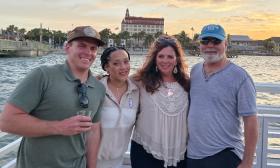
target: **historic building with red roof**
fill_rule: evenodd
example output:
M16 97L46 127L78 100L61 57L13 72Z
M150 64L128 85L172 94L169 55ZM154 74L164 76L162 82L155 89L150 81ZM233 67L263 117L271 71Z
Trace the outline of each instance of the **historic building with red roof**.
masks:
M150 18L140 17L130 16L129 11L130 10L126 9L126 13L124 19L122 20L121 27L121 32L126 31L130 33L130 35L143 31L147 34L155 34L158 32L164 33L164 18Z

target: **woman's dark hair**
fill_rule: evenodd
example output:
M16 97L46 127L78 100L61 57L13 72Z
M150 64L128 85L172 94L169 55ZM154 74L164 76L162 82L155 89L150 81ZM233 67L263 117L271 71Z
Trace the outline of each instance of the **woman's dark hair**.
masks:
M174 74L173 72L173 75L177 82L183 87L185 91L189 91L190 87L190 81L188 73L188 66L185 59L185 55L181 45L179 42L175 37L166 35L162 35L154 41L150 48L147 56L143 65L137 72L133 77L135 81L141 81L143 84L147 92L153 93L158 90L158 89L161 85L163 81L161 74L157 71L156 64L156 57L159 52L164 48L169 47L169 46L173 48L176 54L177 65L178 73Z
M101 57L100 57L102 69L105 71L105 65L109 63L108 62L110 58L111 53L118 50L124 50L127 54L130 61L130 55L129 53L125 48L121 47L109 47L105 49L101 55Z

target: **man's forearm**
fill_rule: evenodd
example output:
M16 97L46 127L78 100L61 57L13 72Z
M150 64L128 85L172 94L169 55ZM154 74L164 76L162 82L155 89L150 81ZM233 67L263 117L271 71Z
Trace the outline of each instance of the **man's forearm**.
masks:
M60 135L69 136L78 134L82 132L90 131L92 125L91 118L87 116L83 116L77 115L65 119L60 121L52 121L42 120L33 116L22 110L8 103L5 107L0 119L0 129L5 132L16 134L27 137L38 137L54 135Z
M55 135L56 133L56 122L54 121L44 121L32 116L18 108L10 104L7 104L4 108L4 110L2 114L1 113L0 126L2 131L11 133L16 134L27 137L38 137L42 136Z
M256 150L256 146L258 137L258 126L257 117L255 116L245 116L247 117L243 117L244 123L244 131L245 145L244 154L242 162L242 164L246 165L251 167L253 163L255 150Z

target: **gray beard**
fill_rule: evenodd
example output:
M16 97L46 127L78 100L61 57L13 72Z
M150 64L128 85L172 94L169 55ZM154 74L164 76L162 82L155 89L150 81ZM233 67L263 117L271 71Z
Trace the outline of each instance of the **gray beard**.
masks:
M221 54L216 54L212 55L211 53L211 55L209 54L201 53L201 55L204 59L206 64L207 63L214 63L218 62L223 59L224 56Z

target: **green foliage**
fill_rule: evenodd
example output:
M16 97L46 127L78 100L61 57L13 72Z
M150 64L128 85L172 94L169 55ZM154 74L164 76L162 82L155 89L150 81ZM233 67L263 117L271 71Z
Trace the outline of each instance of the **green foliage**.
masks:
M120 44L120 38L119 34L112 33L110 36L110 38L114 39L114 42L118 44Z
M107 28L106 28L101 31L99 33L101 37L101 40L105 42L107 45L108 41L108 40L112 34L111 30Z
M158 32L154 34L154 38L158 38L159 36L163 34L162 32Z
M193 39L193 41L197 41L199 36L199 34L195 33Z
M43 43L47 43L51 42L52 45L56 47L58 46L62 46L64 42L67 38L66 34L59 30L60 31L51 30L43 28L42 30L39 28L35 28L27 32L25 28L18 28L18 27L14 25L10 25L5 29L7 30L3 30L3 31L6 36L14 37L13 39L17 38L19 40L27 40L40 41L40 36L42 33L42 41Z
M147 33L143 31L137 33L133 33L131 36L128 31L121 32L118 34L112 33L110 29L103 29L103 30L99 32L102 40L106 42L108 42L108 38L110 38L114 40L115 45L120 45L121 38L122 39L126 40L126 47L142 47L149 48L149 47L153 42L153 41L161 35L163 34L162 32L158 32L154 34L147 34ZM191 40L188 36L184 31L183 31L178 34L174 35L182 45L183 48L189 48L193 46L193 44L191 44Z
M64 42L65 40L66 42L67 37L66 33L61 32L60 30L58 31L53 30L51 31L47 29L42 29L42 42L45 43L49 43L50 39L51 40L51 44L56 47L58 46L62 46ZM27 32L27 34L25 36L26 39L37 41L40 41L40 28L35 28Z
M125 32L120 32L119 35L120 38L123 39L128 40L130 37L130 35L128 31L123 31Z
M29 40L40 41L40 35L42 35L42 42L45 43L52 43L50 44L56 47L57 46L62 46L65 40L66 42L67 38L67 34L59 30L58 31L54 30L44 29L46 28L39 29L41 28L35 28L28 31L27 32L25 28L18 28L18 27L14 25L10 25L5 29L7 30L3 30L4 34L5 34L11 37L11 36L19 38L21 40ZM110 29L106 28L99 32L102 40L106 43L108 43L108 38L112 38L116 44L116 45L120 45L121 38L122 40L123 38L126 42L127 47L143 47L148 48L156 38L163 34L162 32L158 32L152 35L153 34L147 34L146 32L142 31L141 32L130 35L130 33L126 31L118 33L119 34L112 33ZM175 37L179 40L183 47L184 48L188 47L190 43L191 39L188 36L183 30L181 33L175 35ZM198 37L197 33L193 38Z
M144 46L147 48L150 46L155 39L153 35L149 34L147 35L146 36L144 42Z
M265 39L264 46L266 49L267 50L270 52L274 52L274 50L276 46L276 44L273 40L269 39L267 40L266 41Z
M178 34L174 35L181 44L184 49L188 48L190 45L191 40L185 32L186 31L182 31Z

